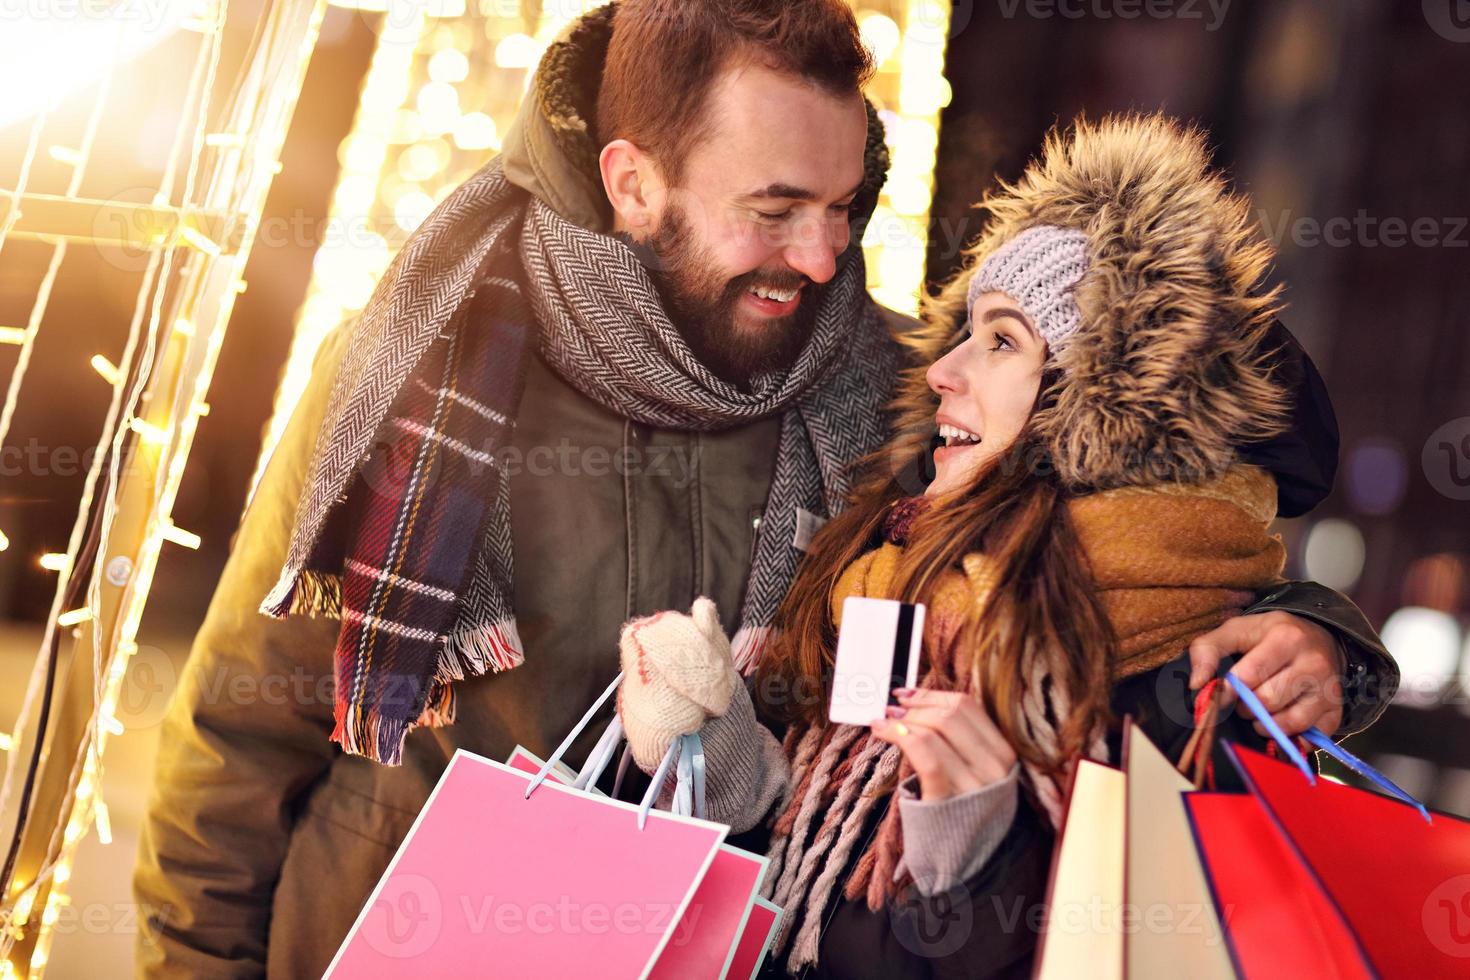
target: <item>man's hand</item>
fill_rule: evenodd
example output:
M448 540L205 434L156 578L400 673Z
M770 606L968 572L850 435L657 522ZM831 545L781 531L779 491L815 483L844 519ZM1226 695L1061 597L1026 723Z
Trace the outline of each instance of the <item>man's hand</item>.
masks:
M1344 704L1342 685L1345 658L1335 637L1323 627L1311 621L1280 611L1233 617L1214 630L1195 639L1189 649L1191 664L1190 689L1197 690L1214 675L1221 659L1235 653L1244 653L1232 671L1256 693L1274 720L1288 736L1296 736L1313 725L1331 737L1342 723ZM1254 728L1265 736L1264 727L1257 721ZM1241 704L1238 711L1249 718L1249 711ZM1228 700L1234 695L1227 687L1224 697Z
M1016 761L1016 754L977 698L963 693L921 689L901 689L896 692L899 708L888 708L888 718L874 724L871 731L876 738L899 747L919 778L921 798L929 802L977 790L1006 778Z
M648 773L656 769L676 737L699 731L710 717L724 714L740 680L734 668L730 643L723 631L714 602L702 596L695 601L689 615L669 610L631 621L623 626L620 637L620 656L624 677L618 693L618 711L636 763Z

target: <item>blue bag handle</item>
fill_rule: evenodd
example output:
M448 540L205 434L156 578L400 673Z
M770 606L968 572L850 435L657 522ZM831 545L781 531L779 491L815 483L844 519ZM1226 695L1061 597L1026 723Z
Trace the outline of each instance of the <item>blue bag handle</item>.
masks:
M605 690L572 728L528 784L524 795L527 800L544 781L551 771L605 703L617 690L623 678L621 670ZM608 734L604 731L604 740ZM597 745L602 746L602 739Z
M652 778L638 809L638 826L641 831L645 825L648 814L666 782L671 768L677 758L676 781L672 812L684 816L693 815L703 820L705 813L705 763L701 740L697 733L680 736L674 740Z
M705 786L706 778L704 753L701 739L697 732L680 736L676 743L678 751L677 778L672 812L685 816L693 816L703 820L706 815Z
M702 743L696 733L677 738L666 753L639 805L638 828L645 827L647 816L664 785L676 759L679 763L675 793L675 812L704 818L705 808L705 765ZM528 800L619 686L624 675L620 672L572 728L528 784L524 796ZM596 782L606 768L624 734L620 718L615 715L594 747L574 784L575 788L584 790ZM626 751L618 776L619 784L628 759ZM681 813L681 799L686 801Z
M623 739L624 733L620 717L614 715L588 756L580 773L573 783L574 788L586 790L596 784L609 763L619 742Z
M1302 738L1319 750L1324 752L1381 789L1389 795L1416 808L1427 822L1432 823L1432 818L1426 806L1362 759L1344 749L1318 728L1313 726L1302 733ZM1275 742L1314 786L1316 778L1297 746L1276 723L1255 693L1233 671L1226 674L1226 679L1240 699L1268 732Z

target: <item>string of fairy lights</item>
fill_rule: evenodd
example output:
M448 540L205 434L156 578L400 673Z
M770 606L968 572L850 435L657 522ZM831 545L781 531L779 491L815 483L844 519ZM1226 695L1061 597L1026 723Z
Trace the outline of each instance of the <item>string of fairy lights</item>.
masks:
M57 587L36 664L13 733L0 735L6 766L0 813L13 801L15 776L40 733L33 732L53 639L74 640L81 714L53 722L41 763L39 800L0 906L0 980L43 974L67 894L77 846L93 830L104 845L111 840L111 817L103 794L106 741L124 730L115 710L163 543L199 548L200 539L170 518L235 299L244 291L243 270L323 14L324 0L275 0L264 9L258 50L223 127L211 119L229 0L168 0L167 33L186 32L199 38L159 188L147 205L127 206L120 227L143 228L148 257L121 353L93 353L86 363L113 392L96 455L88 472L67 549L35 556L40 567L57 574ZM307 381L315 352L329 331L361 310L393 255L434 206L497 150L544 50L568 23L601 0L337 0L375 17L376 45L350 133L339 149L340 170L325 226L332 232L317 250L252 489ZM885 124L894 164L864 241L873 295L891 308L914 313L922 285L939 113L950 98L942 70L950 4L936 0L854 0L858 23L879 68L869 90ZM115 59L87 73L98 82L88 122L75 140L46 145L46 157L73 169L63 192L44 203L27 185L54 103L36 109L16 184L0 193L0 250L11 234L51 243L53 251L24 325L0 324L0 344L19 348L0 412L0 445L5 442L68 241L90 241L85 234L53 232L83 208L89 227L109 227L99 217L116 204L78 197L98 123L107 105ZM74 575L86 574L84 602L64 604ZM99 532L93 561L78 568L88 530ZM0 527L0 552L11 545Z
M296 317L292 344L251 486L252 492L309 378L314 354L329 331L361 310L398 247L441 199L499 150L500 136L513 118L542 53L568 23L604 0L544 0L540 5L511 0L434 0L331 0L336 5L383 12L376 49L362 87L353 126L339 148L340 171L326 224L329 234L316 253L308 291ZM884 122L892 159L890 174L864 238L871 293L885 306L911 314L917 311L923 281L940 112L951 98L943 68L951 15L948 0L852 0L861 33L878 67L868 91Z
M154 39L177 32L199 36L188 82L182 91L172 146L152 201L139 205L78 197L79 176L88 161L95 120L107 101L111 64L95 97L90 126L77 146L52 145L48 155L77 171L61 196L27 194L26 175L47 124L48 106L33 121L21 178L14 189L1 193L0 242L11 233L51 243L54 253L18 345L33 343L68 239L106 248L119 243L77 231L77 215L89 231L118 227L140 230L135 241L148 253L121 358L92 355L90 366L113 390L94 463L88 472L67 551L40 555L41 567L59 573L55 599L19 719L11 736L0 813L11 796L22 753L35 759L35 797L13 842L0 918L0 977L40 976L46 968L78 844L92 828L103 845L111 839L111 820L103 795L103 753L108 737L122 733L116 704L164 541L197 549L199 537L174 525L170 517L200 416L208 414L207 392L258 223L325 7L323 0L285 0L267 7L220 126L215 98L228 10L225 0L179 0ZM75 644L55 717L44 730L30 731L59 630ZM84 603L63 609L73 571L86 574ZM96 541L88 567L76 567L88 534ZM27 361L19 359L9 389L20 391Z

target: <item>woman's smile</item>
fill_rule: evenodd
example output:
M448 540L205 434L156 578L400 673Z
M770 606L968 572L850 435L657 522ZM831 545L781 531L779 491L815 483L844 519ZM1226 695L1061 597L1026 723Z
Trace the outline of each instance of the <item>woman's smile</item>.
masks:
M936 416L937 439L941 441L934 451L934 457L936 464L967 454L981 445L982 439L980 435L970 429L957 424L942 413Z

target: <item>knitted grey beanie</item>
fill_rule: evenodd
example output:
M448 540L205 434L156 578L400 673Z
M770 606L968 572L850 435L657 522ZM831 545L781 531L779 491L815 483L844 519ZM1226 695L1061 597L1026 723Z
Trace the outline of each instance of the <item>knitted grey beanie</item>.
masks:
M972 308L978 295L990 291L1002 291L1016 301L1048 345L1050 352L1055 352L1081 325L1081 313L1074 296L1074 289L1088 270L1090 263L1089 238L1083 231L1051 225L1035 225L1016 235L984 260L973 275L968 290L967 308Z

